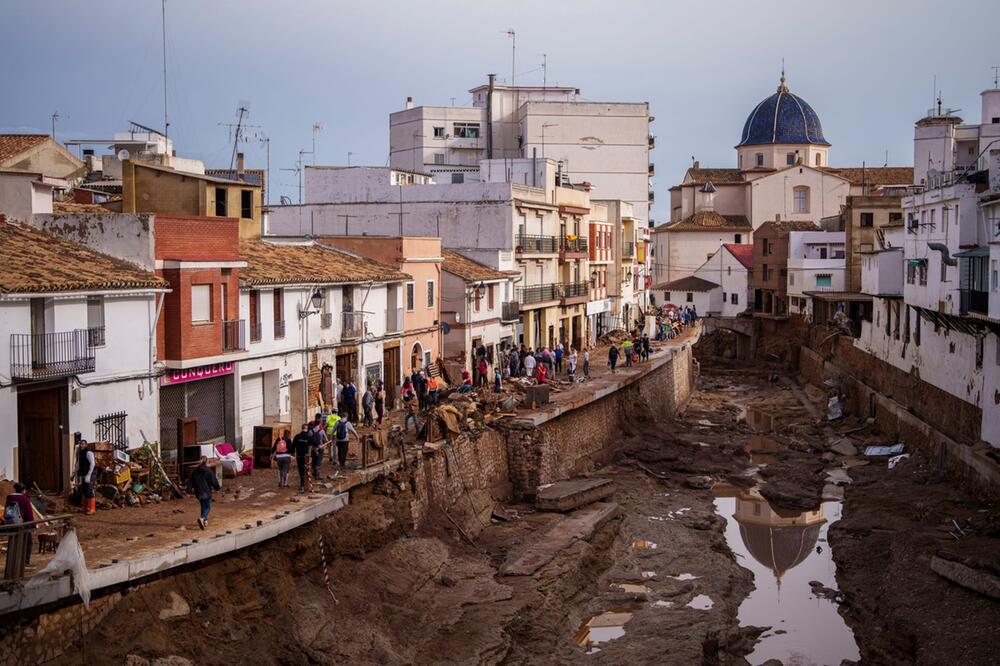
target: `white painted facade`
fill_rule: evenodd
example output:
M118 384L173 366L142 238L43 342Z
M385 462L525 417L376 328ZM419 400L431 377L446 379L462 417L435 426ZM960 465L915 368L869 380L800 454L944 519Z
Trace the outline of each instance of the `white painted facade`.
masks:
M802 314L812 317L812 299L804 292L840 292L845 290L846 263L845 252L845 232L803 231L791 231L789 235L789 245L787 293L789 301L789 312L793 314Z
M514 278L469 282L445 269L442 273L441 284L442 294L441 317L452 328L444 337L444 356L452 361L464 359L464 369L471 371L475 347L480 344L492 351L492 358L496 358L501 344L513 345L516 341L516 322L519 317L512 320L506 320L503 315L503 303L513 299L514 289ZM481 295L476 298L477 289ZM488 296L492 289L493 297Z
M8 221L30 224L35 214L51 214L53 210L53 190L67 187L65 180L32 173L0 171L0 212Z
M697 309L700 314L713 314L725 317L734 317L743 312L750 306L749 293L749 270L723 245L694 272L694 276L720 285L710 292L706 309Z

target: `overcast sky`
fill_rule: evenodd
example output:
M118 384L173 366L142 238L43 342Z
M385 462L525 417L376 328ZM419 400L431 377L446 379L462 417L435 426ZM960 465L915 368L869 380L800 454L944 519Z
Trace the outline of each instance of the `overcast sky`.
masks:
M979 92L993 85L993 65L1000 65L1000 2L987 0L959 3L906 1L774 2L563 1L449 2L333 2L280 0L166 0L169 129L179 155L202 159L209 167L228 167L232 148L229 131L218 123L234 123L240 102L249 102L249 122L271 138L272 200L296 190L294 173L278 170L293 167L300 149L310 149L314 122L325 126L317 136L316 161L321 164L361 163L386 164L388 113L402 108L408 94L419 104L471 104L469 90L495 71L504 80L511 72L511 41L503 32L512 27L517 33L517 83L541 84L540 53L548 54L548 82L579 87L585 100L649 101L654 116L657 201L666 202L666 188L680 180L693 155L705 166L735 166L735 150L746 116L759 101L774 91L784 56L790 89L811 104L821 119L834 167L885 163L908 166L912 161L912 125L932 104L934 75L947 107L961 108L964 119L979 122ZM0 0L0 132L50 132L51 114L58 110L57 138L103 138L126 129L130 119L159 129L164 124L160 0ZM264 149L255 143L243 146L249 166L264 166ZM670 213L662 202L653 209L653 218L666 220Z

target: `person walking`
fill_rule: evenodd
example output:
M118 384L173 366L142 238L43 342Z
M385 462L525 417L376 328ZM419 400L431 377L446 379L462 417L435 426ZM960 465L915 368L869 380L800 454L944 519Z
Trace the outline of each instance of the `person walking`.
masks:
M529 349L525 357L523 362L524 370L524 374L526 377L530 377L534 375L535 368L537 363L535 358L530 349Z
M518 376L520 355L515 347L509 352L508 359L511 378Z
M590 354L589 349L585 349L583 355L583 371L585 379L589 379L590 375Z
M344 399L346 410L344 417L353 421L357 421L358 417L358 389L352 379L344 389Z
M292 446L290 432L287 428L275 441L272 447L271 454L272 459L276 462L278 470L279 484L279 488L288 487L287 481L292 457Z
M96 513L96 502L92 478L96 465L92 448L86 440L81 439L78 446L77 455L76 477L78 481L78 487L80 491L81 505L85 513L89 515Z
M432 406L437 405L438 393L438 380L432 375L427 377L428 393L428 404Z
M632 359L633 347L631 339L627 339L622 342L621 352L625 357L625 367L631 367L632 363Z
M374 421L373 416L373 412L375 400L375 388L373 385L369 385L364 394L362 400L362 405L364 417L364 425L367 427L371 427Z
M320 479L320 468L328 440L325 427L326 424L321 420L321 415L316 413L316 417L310 428L311 442L311 447L310 452L312 479Z
M556 348L553 354L555 362L555 367L554 369L557 373L562 371L563 362L563 358L565 353L562 343L558 343Z
M420 425L417 417L420 409L419 401L415 392L412 390L404 394L403 398L406 411L404 419L404 433L408 431L408 426L411 419L414 425L415 433L419 433Z
M204 530L207 526L212 504L212 490L221 490L221 485L213 469L208 466L208 460L207 456L202 456L198 467L192 472L187 484L187 492L194 493L200 504L200 515L197 522L200 529Z
M576 379L577 363L578 358L575 349L571 348L568 358L567 369L569 380L575 383Z
M609 365L612 373L616 373L616 366L618 359L620 353L618 348L613 342L608 353Z
M348 419L343 419L337 423L337 429L335 433L335 439L339 469L337 473L346 472L346 464L349 448L349 440L350 434L354 435L356 439L360 441L360 437L355 429Z
M300 481L299 492L305 492L307 483L307 467L308 457L311 451L313 444L313 438L310 432L310 425L307 423L303 423L301 431L292 439L292 451L296 459Z
M385 392L383 382L379 379L376 385L374 408L377 416L377 425L380 427L383 421L385 410Z
M642 345L643 359L648 362L651 350L650 340L647 334L644 334L642 338Z

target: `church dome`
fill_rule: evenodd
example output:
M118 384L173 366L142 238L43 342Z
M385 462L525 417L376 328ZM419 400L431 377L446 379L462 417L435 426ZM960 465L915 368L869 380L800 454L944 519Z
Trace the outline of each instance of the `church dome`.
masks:
M776 93L761 101L753 110L745 122L739 146L767 144L812 144L826 146L830 145L824 138L820 121L812 107L799 97L791 93L785 83L784 73L783 73Z

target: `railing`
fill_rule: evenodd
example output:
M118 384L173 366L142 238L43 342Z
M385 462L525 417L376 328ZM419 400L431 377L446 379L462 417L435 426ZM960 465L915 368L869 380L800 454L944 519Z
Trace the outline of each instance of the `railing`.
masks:
M503 302L501 309L501 320L505 322L516 321L520 318L520 303L516 301L510 301L508 302Z
M588 238L584 237L578 237L574 238L566 237L561 237L560 251L563 253L584 253L588 251Z
M988 292L968 289L962 289L960 292L960 305L962 313L966 313L971 312L985 315L989 315L989 296Z
M590 286L588 282L583 281L573 282L562 283L557 285L557 291L561 300L583 297L589 297L589 292Z
M621 253L622 257L626 257L631 258L635 256L635 242L631 241L622 243L622 251Z
M90 343L90 329L78 329L73 331L36 334L12 334L10 339L11 349L11 377L16 380L32 380L54 378L95 371L95 349Z
M403 327L403 308L388 308L386 314L386 333L393 333L400 332Z
M104 346L106 342L105 332L106 334L105 326L100 326L98 327L93 327L88 329L88 341L90 346L95 347Z
M558 238L554 236L532 235L518 234L517 240L516 252L522 254L550 254L557 253L559 244Z
M653 135L648 135L648 148L651 149L655 148L655 136Z
M259 342L262 338L262 325L260 321L255 322L250 322L250 342Z
M93 421L95 437L95 440L101 442L105 441L111 443L117 450L124 451L128 450L128 441L126 424L127 420L127 413L123 411L100 416Z
M285 334L285 320L274 320L274 338L279 339L284 338Z
M49 517L45 519L5 525L0 525L0 536L6 536L6 554L3 580L16 580L24 577L26 561L33 538L51 540L53 544L58 543L72 526L73 515L68 514Z
M557 300L559 297L556 290L557 285L553 284L545 284L536 286L522 287L518 288L518 300L521 305L528 305L548 301Z
M321 314L320 324L322 328L330 328L333 323L333 313L327 312Z
M343 312L343 324L341 338L343 340L352 339L358 339L362 337L364 324L363 313L357 312Z
M238 320L223 321L223 351L228 352L241 351L246 349L245 338L245 320L240 319Z

